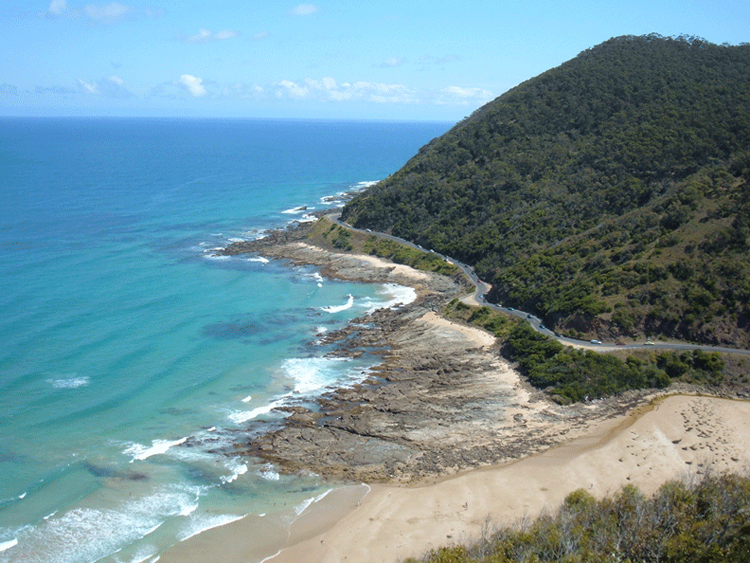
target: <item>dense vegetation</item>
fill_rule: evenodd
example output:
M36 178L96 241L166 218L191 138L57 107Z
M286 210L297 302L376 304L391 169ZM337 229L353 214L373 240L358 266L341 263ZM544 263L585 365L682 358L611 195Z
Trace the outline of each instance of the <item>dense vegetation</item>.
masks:
M527 323L514 327L506 342L506 349L510 357L517 362L531 384L550 393L557 401L566 403L605 397L628 390L667 387L674 381L704 384L720 384L723 379L724 362L717 353L707 353L700 350L678 354L671 352L661 352L649 356L645 361L631 354L624 360L612 354L601 354L588 350L573 349L534 331Z
M439 549L423 560L430 563L535 563L544 562L577 563L591 562L696 563L745 563L750 560L750 478L727 475L716 477L709 473L693 484L675 481L666 483L649 499L633 485L625 486L616 496L598 501L584 490L578 490L568 495L556 514L543 515L535 521L501 529L471 547L459 546ZM413 558L406 563L417 563Z
M517 362L520 370L532 385L547 392L553 400L565 404L604 397L630 390L664 388L675 382L690 383L704 385L719 385L724 383L725 362L718 353L698 350L680 353L670 352L647 353L641 356L628 355L623 359L613 354L601 354L588 350L574 349L533 330L528 323L493 311L488 307L470 307L455 299L443 311L446 316L480 326L494 333L503 342L503 352L510 360Z
M507 92L423 148L402 169L349 202L342 216L356 226L389 232L474 265L482 277L494 284L492 299L535 313L560 331L575 330L590 337L624 338L658 334L688 340L748 347L750 339L750 45L718 46L696 38L651 36L614 38Z

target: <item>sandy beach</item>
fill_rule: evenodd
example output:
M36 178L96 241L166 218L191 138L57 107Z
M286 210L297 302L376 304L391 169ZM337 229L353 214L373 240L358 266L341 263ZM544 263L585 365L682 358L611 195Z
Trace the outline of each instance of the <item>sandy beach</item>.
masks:
M634 412L599 423L583 435L538 454L507 464L473 470L425 485L413 486L383 484L342 487L311 506L292 525L289 535L250 518L202 534L165 553L161 561L244 563L263 560L274 563L397 562L411 556L418 556L435 548L476 538L493 525L510 524L524 517L534 517L544 510L554 510L569 492L582 488L601 498L630 483L649 494L669 479L687 478L705 471L746 473L750 467L750 402L703 396L674 395L659 398Z
M513 367L499 356L494 337L481 330L449 321L436 314L440 304L460 291L456 285L375 259L327 252L294 242L284 248L274 245L273 257L320 265L329 275L400 283L413 286L421 297L404 310L376 313L334 338L361 346L380 346L387 350L375 382L329 394L320 401L321 412L294 412L284 429L247 445L247 454L261 456L293 471L308 468L331 479L333 489L300 513L247 518L196 536L163 554L160 562L372 562L397 562L445 545L467 542L493 527L555 509L568 493L581 487L600 498L632 483L648 494L668 480L708 472L746 472L750 467L750 402L715 397L640 393L566 408L554 404L528 385ZM354 484L336 487L337 480Z
M671 396L659 401L654 407L608 421L594 428L586 435L544 452L504 466L475 470L430 485L410 488L377 484L353 511L325 532L291 547L269 560L275 562L396 562L441 546L478 537L489 518L494 523L507 524L525 516L533 517L545 509L553 509L573 490L583 488L600 497L614 492L626 484L634 484L646 492L654 492L664 481L703 471L746 471L750 462L750 403L709 397Z

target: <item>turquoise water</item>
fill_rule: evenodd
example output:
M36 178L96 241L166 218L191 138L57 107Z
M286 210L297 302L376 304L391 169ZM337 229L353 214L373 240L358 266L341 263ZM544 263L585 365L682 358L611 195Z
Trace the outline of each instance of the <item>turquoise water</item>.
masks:
M162 549L196 533L249 514L266 514L284 507L302 506L321 491L316 476L282 477L271 467L211 452L231 444L251 424L275 418L271 406L303 402L327 389L363 378L371 361L331 359L316 341L320 333L338 328L369 309L410 299L405 288L326 281L315 270L249 257L215 258L210 250L306 218L304 207L322 209L331 204L327 198L381 179L398 169L419 147L447 130L451 124L358 122L102 119L0 119L0 341L0 562L155 561Z

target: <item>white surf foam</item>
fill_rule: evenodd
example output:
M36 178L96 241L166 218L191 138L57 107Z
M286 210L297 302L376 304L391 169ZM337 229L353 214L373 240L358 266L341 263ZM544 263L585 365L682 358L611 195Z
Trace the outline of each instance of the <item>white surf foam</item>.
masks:
M154 563L160 559L156 554L155 548L151 546L147 546L138 550L131 560L127 563L143 563L148 560L150 560L150 563Z
M242 399L243 404L244 403L247 403L251 401L253 396L249 395Z
M325 498L333 489L328 489L328 490L315 497L307 499L298 505L293 508L297 516L301 516L304 512L308 508L312 505L319 502Z
M325 312L332 314L338 313L349 309L353 307L354 303L354 297L349 293L346 304L338 306L333 306L321 307L320 309Z
M90 380L88 376L76 376L68 378L53 379L47 380L55 389L74 389L88 385Z
M257 407L249 411L239 411L229 414L228 417L233 423L240 424L249 421L257 417L268 413L277 407L281 406L285 403L285 399L290 395L285 395L283 397L265 405Z
M244 518L247 515L219 514L217 515L208 515L194 516L189 524L179 533L178 538L181 542L213 528L225 525Z
M339 194L327 196L320 198L320 203L324 205L338 205L343 204L343 199L344 193L339 193Z
M73 563L81 561L96 561L117 552L148 535L163 524L166 518L178 515L194 503L193 496L183 491L164 490L124 503L114 508L91 508L79 507L43 521L38 526L28 526L19 531L15 540L1 544L6 550L12 548L13 561L56 563Z
M268 463L261 468L260 472L260 476L264 479L270 481L280 481L280 474L277 472L272 464Z
M387 300L380 302L370 302L366 312L370 313L376 310L384 308L394 308L409 304L416 300L417 296L416 292L413 288L396 284L389 283L383 285L382 289L378 291L378 295L388 296Z
M297 220L297 222L302 223L311 222L315 222L319 219L313 215L306 214L302 215L300 219Z
M249 262L255 262L265 264L269 264L270 260L264 257L252 257L245 259Z
M222 483L230 483L238 479L242 475L248 472L248 466L239 459L241 458L229 458L224 464L226 468L230 471L230 475L221 478Z
M169 441L167 440L153 440L151 447L144 446L140 444L133 444L126 449L123 453L132 456L131 463L135 461L141 461L153 456L166 453L171 447L179 445L185 442L188 439L185 437L178 440Z
M314 207L304 206L300 206L282 211L282 213L287 214L294 214L299 215L304 213L308 211L316 209Z
M199 506L196 502L196 504L184 507L180 512L179 515L184 517L188 516L194 512L198 509Z
M6 551L7 550L18 545L18 540L19 539L15 538L13 539L8 541L2 542L0 542L0 552Z
M341 366L350 360L346 358L337 358L314 357L310 358L289 358L282 363L282 368L286 375L294 381L294 394L309 394L340 382L345 374L342 374Z

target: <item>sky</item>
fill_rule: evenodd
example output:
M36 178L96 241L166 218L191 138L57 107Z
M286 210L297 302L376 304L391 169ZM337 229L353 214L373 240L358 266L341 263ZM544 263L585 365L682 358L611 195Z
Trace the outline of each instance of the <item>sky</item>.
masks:
M518 84L562 64L584 50L616 36L656 33L666 36L692 35L720 45L750 42L750 0L311 0L311 4L280 0L181 0L175 3L162 0L45 0L3 0L0 10L0 116L95 116L289 118L434 121L456 122Z

